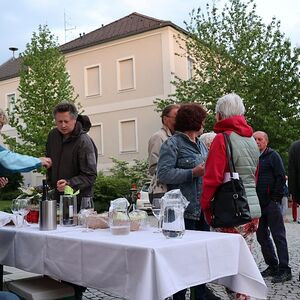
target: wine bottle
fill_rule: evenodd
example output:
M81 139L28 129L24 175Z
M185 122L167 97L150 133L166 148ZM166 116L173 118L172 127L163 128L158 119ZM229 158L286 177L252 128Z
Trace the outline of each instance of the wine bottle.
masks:
M46 180L44 178L42 181L42 201L46 201L49 200L48 191L48 185Z

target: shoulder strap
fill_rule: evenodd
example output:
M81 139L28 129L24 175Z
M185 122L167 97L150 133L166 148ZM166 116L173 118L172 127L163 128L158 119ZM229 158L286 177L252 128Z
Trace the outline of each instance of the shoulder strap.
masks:
M229 136L224 132L223 133L225 143L227 156L229 168L231 179L233 176L232 172L236 172L235 166L233 161L232 152L232 144Z

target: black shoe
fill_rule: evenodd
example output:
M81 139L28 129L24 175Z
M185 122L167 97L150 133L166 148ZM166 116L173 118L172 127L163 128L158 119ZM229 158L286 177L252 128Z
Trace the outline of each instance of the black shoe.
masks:
M284 271L279 271L277 275L272 279L272 283L283 283L283 282L291 280L292 278L291 270L282 270Z
M269 266L268 268L261 272L262 277L272 277L277 275L278 273L278 266Z
M214 294L211 289L206 286L205 287L205 299L208 300L222 300L222 299Z

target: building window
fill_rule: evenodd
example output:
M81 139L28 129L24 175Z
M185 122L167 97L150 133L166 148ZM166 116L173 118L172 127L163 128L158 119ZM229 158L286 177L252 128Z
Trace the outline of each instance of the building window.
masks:
M188 67L187 74L188 72L187 77L187 79L192 79L192 78L194 74L194 69L193 65L194 63L193 58L192 60L189 56L187 59L187 69Z
M119 145L120 153L136 152L138 151L137 136L137 120L135 119L132 119L128 120L123 120L119 121Z
M119 59L117 62L118 85L118 90L120 91L124 91L128 90L135 89L135 66L134 59L135 58L131 57L129 58Z
M85 68L85 94L88 98L90 96L101 95L101 72L100 65L96 65L94 66L90 66Z
M89 131L89 134L93 140L98 150L98 156L104 154L103 147L103 125L101 124L96 124L92 126Z
M14 93L9 93L11 94L7 94L6 97L7 104L7 108L10 114L14 112L15 106L16 94Z

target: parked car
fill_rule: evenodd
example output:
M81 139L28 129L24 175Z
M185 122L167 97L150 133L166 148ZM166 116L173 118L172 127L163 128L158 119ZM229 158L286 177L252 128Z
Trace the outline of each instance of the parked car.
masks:
M146 182L142 187L142 188L137 194L137 199L136 203L137 209L146 210L151 210L151 204L149 200L149 196L148 192L150 184L150 182Z

